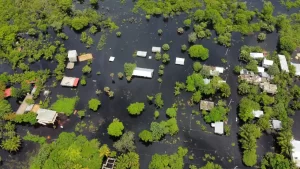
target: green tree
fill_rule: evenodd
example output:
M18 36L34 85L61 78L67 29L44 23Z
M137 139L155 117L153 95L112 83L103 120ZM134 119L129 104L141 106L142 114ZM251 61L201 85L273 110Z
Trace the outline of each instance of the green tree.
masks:
M181 45L181 49L182 51L186 51L187 50L187 46L184 44L185 45Z
M231 91L230 86L226 83L222 83L220 86L221 96L224 97L229 97L231 95Z
M164 51L168 51L170 48L171 47L167 44L163 44L162 48Z
M201 93L198 89L198 91L194 92L192 96L192 98L193 102L198 103L199 103L202 97Z
M256 151L252 150L246 150L245 152L244 150L243 157L243 161L246 166L250 166L250 167L255 165L257 162L257 156Z
M118 137L122 135L122 131L124 130L124 126L122 122L118 119L117 118L113 119L112 123L110 123L110 126L109 124L107 131L108 129L108 133L111 137L112 136Z
M82 29L87 26L88 26L89 22L89 18L84 16L78 16L74 17L71 21L72 28L73 28L78 31Z
M150 130L152 133L153 140L157 140L157 141L161 139L161 138L164 134L164 126L157 122L152 122L150 126Z
M162 62L165 63L169 62L170 61L170 57L169 54L165 53L162 55Z
M202 68L202 66L200 62L197 61L193 63L193 69L195 72L199 72Z
M220 106L218 105L211 109L209 113L204 116L204 118L205 122L209 123L213 122L222 121L226 120L227 116L226 116L229 110L229 109L222 106Z
M159 111L156 110L154 113L155 120L156 119L158 118L160 114Z
M0 118L2 118L5 114L13 112L12 111L12 110L11 106L7 100L1 100L0 98Z
M186 20L185 19L183 23L186 27L190 27L191 25L191 19L187 19Z
M257 66L258 62L255 60L251 60L246 66L245 68L250 71L257 72L258 72L258 67L257 69L258 64Z
M265 105L266 106L274 103L275 100L274 97L269 96L265 93L264 92L261 96L261 103Z
M129 113L129 114L134 115L138 115L144 110L145 104L143 103L135 102L137 103L133 103L128 106L127 109Z
M193 43L195 43L197 39L197 34L195 32L191 32L188 36L188 42Z
M58 3L59 7L66 11L66 10L70 10L72 6L72 0L62 0L58 1Z
M219 164L215 164L212 162L207 162L205 166L204 166L199 169L222 169L222 168Z
M251 89L249 85L250 84L244 83L240 83L238 87L238 93L242 95L246 95L246 94L250 93L250 89Z
M92 70L92 69L89 65L85 65L82 69L82 72L86 74L86 73L90 73Z
M21 144L21 140L20 136L14 136L8 139L3 140L1 144L1 148L10 152L14 151L18 151Z
M260 105L256 102L252 100L247 98L248 97L245 97L241 99L239 106L239 117L245 122L249 120L252 120L254 117L253 112L252 114L253 110L260 110Z
M101 105L101 104L100 100L99 100L95 98L91 98L93 99L89 100L88 104L90 109L94 111L97 111L99 106Z
M266 34L264 33L259 33L258 38L259 41L264 41L266 38Z
M166 111L166 114L171 118L173 118L177 116L177 108L173 107L172 108L168 108Z
M134 142L134 132L130 131L127 132L126 132L121 136L120 140L116 141L113 145L113 146L116 150L124 153L128 151L132 152L135 151L136 147Z
M269 75L273 75L274 76L279 74L280 72L280 71L277 65L275 64L274 64L268 68L267 72Z
M158 93L155 95L155 99L154 102L157 108L162 108L164 104L164 102L162 98L162 93Z
M289 159L285 158L283 155L275 153L270 153L269 151L264 157L261 163L261 169L270 169L268 168L275 169L289 169L293 168L293 167Z
M97 5L98 4L98 0L90 0L90 4L93 5Z
M151 134L151 132L147 130L143 130L143 131L139 133L139 137L142 141L147 142L153 142L152 132Z
M162 35L163 31L164 30L160 29L158 31L158 35Z
M202 58L200 59L204 60L208 59L209 55L209 51L206 47L205 49L202 45L194 45L190 47L188 51L190 56L193 58Z
M94 25L90 27L89 31L91 34L95 34L98 30L96 26L95 27ZM99 0L94 0L97 1Z
M123 154L117 158L115 168L118 169L125 169L129 168L132 169L136 169L140 168L139 159L139 155L136 153L134 152L130 152L126 154Z

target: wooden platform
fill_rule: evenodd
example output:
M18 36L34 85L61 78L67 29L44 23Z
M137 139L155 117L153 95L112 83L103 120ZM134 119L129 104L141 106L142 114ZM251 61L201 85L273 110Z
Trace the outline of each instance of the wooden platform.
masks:
M89 54L86 54L78 56L78 59L80 62L93 59L93 57L91 53L87 53Z

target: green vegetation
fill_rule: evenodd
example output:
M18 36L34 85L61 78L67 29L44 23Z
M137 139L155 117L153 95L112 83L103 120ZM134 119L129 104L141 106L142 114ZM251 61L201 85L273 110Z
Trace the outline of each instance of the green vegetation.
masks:
M87 168L100 168L102 163L103 158L105 153L107 149L104 149L105 145L102 146L99 151L100 144L97 139L89 140L84 136L82 135L77 136L73 133L62 132L59 136L57 140L49 144L43 144L40 149L37 155L35 155L30 163L30 168L53 168L51 167L58 168L60 167L65 168L71 168L74 166L79 166ZM73 160L69 160L71 156ZM70 161L67 163L64 161Z
M202 45L194 45L190 47L188 51L190 56L193 58L199 58L203 60L204 60L208 59L209 55L209 51L206 47L205 49Z
M188 19L184 20L183 24L187 27L190 27L192 22L192 20L191 19Z
M86 65L82 68L82 72L85 74L89 73L93 70L92 69L88 64Z
M80 84L83 86L85 86L87 82L86 81L86 77L84 76L83 75L80 79Z
M194 62L193 65L193 69L195 72L199 72L202 68L202 66L200 62Z
M182 51L186 51L187 50L187 46L184 44L185 45L181 45L181 49Z
M170 57L169 54L165 53L162 55L162 62L164 63L168 63L170 61Z
M162 93L158 93L155 95L155 99L154 102L157 108L162 108L164 104L164 102L162 98Z
M118 137L122 135L124 133L122 133L124 129L124 125L123 124L119 119L115 118L110 124L107 129L108 130L108 134L111 136Z
M29 141L35 142L40 144L41 145L46 143L46 139L47 138L36 135L31 134L28 130L27 133L23 138L24 140Z
M180 26L177 30L177 31L179 34L183 34L184 33L184 29L181 27Z
M128 151L131 152L135 151L136 147L134 144L134 132L130 131L126 132L122 135L120 139L113 144L113 146L117 151L122 152L124 153Z
M151 132L147 130L143 130L143 131L139 133L139 137L142 141L147 142L153 142L153 139L152 132Z
M294 164L290 163L292 162L284 156L280 154L272 153L268 152L264 157L261 163L261 169L276 168L285 169L289 169L294 168Z
M178 149L176 153L170 155L164 154L165 155L154 154L152 157L152 159L149 165L149 169L153 169L174 168L183 168L184 166L184 160L183 158L187 155L188 151L188 149L180 147L178 147Z
M160 29L158 31L158 35L162 35L163 31L164 30Z
M258 36L258 40L260 41L264 41L266 38L266 34L264 33L260 33Z
M68 116L70 116L73 112L76 104L79 100L79 97L68 98L61 95L59 95L57 96L58 100L51 105L50 109L64 114Z
M116 32L116 36L118 37L121 37L121 32Z
M33 125L37 123L37 118L36 120L37 114L33 112L27 112L29 113L22 114L18 114L18 115L14 113L5 114L3 118L3 119L12 121L16 123L31 123L29 124Z
M134 70L136 68L136 64L134 63L125 63L124 66L124 72L126 77L128 81L130 81Z
M97 50L102 50L106 44L106 38L107 40L106 34L102 34L99 41L97 45Z
M199 169L222 169L222 168L219 164L215 164L212 162L207 162L205 166L204 166Z
M100 100L95 98L93 98L89 100L88 105L91 110L96 111L98 110L98 108L101 104Z
M136 102L137 103L133 103L128 106L127 109L129 113L129 114L134 115L139 115L144 109L145 105L144 103Z
M160 114L159 111L156 110L154 113L154 118L157 119L158 118Z
M137 153L133 152L128 152L127 154L123 154L117 158L116 163L116 169L128 169L126 168L136 169L140 168L139 159L139 155Z
M85 116L85 112L87 111L84 110L79 110L77 113L80 119L81 118Z
M166 110L166 114L168 115L168 117L172 118L176 118L177 114L177 107L171 107L173 108L169 108Z
M164 51L168 51L170 48L171 47L167 44L163 44L162 48Z

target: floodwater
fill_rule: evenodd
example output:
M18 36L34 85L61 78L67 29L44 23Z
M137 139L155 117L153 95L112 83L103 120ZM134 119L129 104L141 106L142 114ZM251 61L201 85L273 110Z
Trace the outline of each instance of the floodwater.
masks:
M125 131L134 131L136 135L136 144L142 169L147 168L153 154L171 153L176 152L178 146L188 147L189 155L194 154L194 160L185 159L185 169L191 164L202 166L207 162L202 159L206 153L216 157L215 162L228 169L236 168L250 168L243 165L241 159L241 151L239 147L237 135L240 123L236 121L237 115L237 106L241 98L237 93L237 76L232 73L233 67L238 64L239 49L244 45L258 45L269 51L275 51L279 34L275 32L267 35L265 43L257 43L257 34L248 36L243 39L239 33L233 33L232 40L232 46L228 49L213 42L214 34L210 40L198 40L196 44L201 44L210 50L210 57L203 64L228 68L222 76L230 85L232 94L227 100L231 108L228 117L228 122L231 126L231 136L214 135L211 127L203 121L201 115L191 115L192 110L199 110L198 105L188 106L186 101L190 99L191 93L183 92L177 97L173 96L175 81L185 82L186 76L192 73L192 66L193 60L189 58L188 53L181 53L181 45L188 45L187 36L193 29L189 29L182 35L177 35L177 28L182 26L182 21L186 18L185 14L171 18L166 22L160 17L146 21L143 15L130 13L133 3L129 1L123 5L116 1L105 1L99 3L99 11L105 12L119 25L122 36L118 39L114 33L108 34L106 44L103 50L97 52L96 47L102 33L98 33L94 36L94 44L90 49L86 49L84 44L80 43L80 35L67 28L63 31L70 37L65 42L65 47L69 50L76 49L78 53L93 53L92 73L88 77L86 86L79 86L75 89L58 86L54 88L50 86L54 79L50 79L47 83L47 88L51 90L52 104L56 99L56 94L71 97L78 95L80 99L75 110L87 109L86 116L83 121L87 122L91 121L99 127L98 131L93 133L85 131L84 133L89 139L96 138L103 144L107 144L112 148L113 141L107 134L107 127L114 118L119 118L125 125ZM147 145L142 144L137 136L140 131L150 128L150 123L154 121L153 116L155 109L154 105L148 104L146 96L155 94L159 92L163 93L164 108L159 110L161 115L156 121L166 120L165 110L179 100L183 100L184 106L180 106L177 118L180 130L178 134L172 137L166 136L162 141ZM17 126L18 133L25 135L27 130L34 134L38 134L42 136L48 136L55 140L62 131L73 132L76 125L80 120L77 116L71 115L69 119L64 121L64 129L58 128L54 129L50 126L33 126L21 125ZM161 62L154 59L154 53L152 59L144 58L133 58L132 55L135 50L149 51L147 56L151 55L151 46L161 46L167 42L170 46L169 52L171 60L169 64L165 66L162 84L158 83L158 68ZM26 165L26 161L38 148L37 144L24 141L21 150L16 154L10 154L2 150L0 152L3 160L4 168L19 168ZM134 62L140 67L156 69L152 79L135 78L129 83L124 79L120 81L117 77L117 72L123 72L123 66L125 62ZM273 137L265 134L257 142L257 152L259 156L259 161L266 152L271 151L274 143ZM131 117L125 108L132 102L142 102L146 104L145 110L139 117ZM82 77L82 68L87 62L76 63L74 70L66 70L65 74L69 76ZM101 99L102 105L97 112L88 110L87 102L93 97ZM43 60L30 66L33 70L44 69L55 69L54 65ZM102 90L106 85L114 91L115 98L111 99L103 93L99 96L94 92L98 89ZM174 65L176 56L185 58L185 66ZM250 7L261 9L262 1L249 1ZM2 64L0 68L0 72L14 73L8 65ZM196 124L197 119L207 127L207 132L202 131L200 126ZM138 23L121 22L134 16ZM18 108L16 100L10 98L14 111ZM276 11L287 12L276 2ZM163 36L156 35L158 28L163 30ZM113 83L109 73L115 73L115 83ZM110 56L116 57L114 62L107 62ZM221 63L221 58L227 59L227 64ZM295 114L295 118L300 119L299 115ZM17 164L18 159L23 165ZM99 70L102 75L96 75ZM299 128L300 126L296 124L294 126ZM75 6L80 8L80 4Z

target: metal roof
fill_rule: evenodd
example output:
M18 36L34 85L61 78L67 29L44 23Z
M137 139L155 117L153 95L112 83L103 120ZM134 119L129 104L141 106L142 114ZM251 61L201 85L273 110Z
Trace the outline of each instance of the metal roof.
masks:
M291 142L293 148L292 149L292 153L291 155L293 160L296 164L296 165L299 169L300 165L300 141L296 140L293 139Z
M300 76L300 64L294 63L291 62L291 66L292 65L295 67L296 71L295 75L298 76Z
M286 57L283 55L278 55L280 63L281 70L284 71L289 72L288 63L287 65Z
M180 65L184 65L185 59L186 58L182 58L176 57L176 59L175 64Z
M265 58L264 59L262 63L262 66L267 68L268 67L273 65L274 61L273 60L269 60Z
M144 57L148 56L147 55L147 52L145 51L137 51L137 56Z
M152 50L152 52L155 53L160 53L161 51L161 47L154 47L153 45Z
M155 69L151 69L136 67L134 70L132 75L135 76L143 77L152 78L154 70Z
M217 134L223 134L224 132L224 123L222 122L215 122L214 125L214 132Z
M56 111L45 109L41 109L41 108L37 111L37 115L38 114L36 118L40 124L45 124L43 125L50 123L54 123L54 122L56 119L57 115Z
M109 61L112 62L115 60L115 57L111 56L110 55Z
M250 57L255 59L264 58L264 54L263 53L259 53L253 52L254 53L250 53Z
M252 112L254 116L255 117L259 118L259 117L263 116L264 112L260 110L253 110Z
M281 121L279 120L272 120L272 125L273 129L277 129L278 130L282 128Z
M75 50L69 50L68 53L68 57L70 62L77 62L77 51Z
M257 66L258 72L260 73L264 72L265 68L263 67L261 67Z
M61 86L66 86L70 87L77 86L79 79L80 78L70 77L64 76L61 82Z

